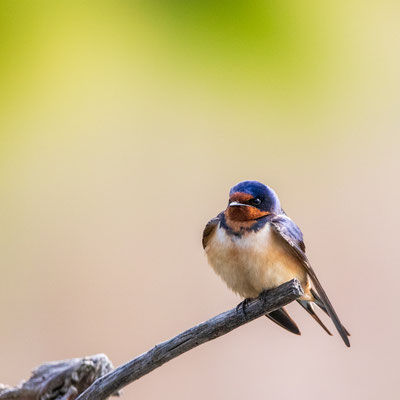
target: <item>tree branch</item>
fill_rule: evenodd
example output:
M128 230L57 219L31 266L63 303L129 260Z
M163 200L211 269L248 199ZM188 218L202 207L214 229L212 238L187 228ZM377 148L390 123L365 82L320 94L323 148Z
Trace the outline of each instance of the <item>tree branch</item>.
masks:
M32 372L32 376L29 380L14 388L0 384L0 400L73 400L81 393L93 383L96 379L113 370L113 366L107 357L103 354L99 354L93 356L47 363L42 365Z
M204 343L217 338L265 314L284 306L302 295L303 291L298 280L294 279L274 289L264 292L256 299L252 300L246 305L245 314L235 309L220 314L184 332L169 340L157 345L150 350L98 379L76 399L78 400L103 400L115 393L128 384L140 378L174 358Z
M111 363L105 355L101 354L89 357L46 363L36 369L29 380L14 388L0 384L0 400L103 400L112 395L118 395L121 388L138 379L176 357L206 342L217 338L259 317L282 307L301 296L303 292L299 282L295 279L274 289L262 293L259 297L248 302L244 313L241 306L218 315L182 333L171 339L156 346L150 350L114 370Z

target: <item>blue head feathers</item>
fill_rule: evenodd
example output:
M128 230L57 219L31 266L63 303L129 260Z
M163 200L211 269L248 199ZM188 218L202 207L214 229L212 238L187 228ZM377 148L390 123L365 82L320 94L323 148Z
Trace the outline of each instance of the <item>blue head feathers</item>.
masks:
M248 195L249 196L243 196L246 198L246 202L263 211L268 211L277 214L281 213L281 207L280 202L274 190L267 186L257 181L243 181L233 187L230 191L230 198L236 194L236 195L240 193Z

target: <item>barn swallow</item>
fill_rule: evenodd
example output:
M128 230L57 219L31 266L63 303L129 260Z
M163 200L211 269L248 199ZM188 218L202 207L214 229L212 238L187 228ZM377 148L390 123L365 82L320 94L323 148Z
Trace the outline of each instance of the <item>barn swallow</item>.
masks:
M314 303L329 316L347 347L350 347L349 334L341 322L316 275L305 253L305 246L301 230L285 213L275 192L269 187L257 181L244 181L230 189L228 208L209 221L204 229L202 241L209 263L217 274L225 281L228 287L245 299L258 297L262 291L276 287L294 278L298 279L302 286L304 293L297 301L319 324L330 335L332 335L314 311ZM266 315L269 319L293 333L300 334L299 328L283 307Z

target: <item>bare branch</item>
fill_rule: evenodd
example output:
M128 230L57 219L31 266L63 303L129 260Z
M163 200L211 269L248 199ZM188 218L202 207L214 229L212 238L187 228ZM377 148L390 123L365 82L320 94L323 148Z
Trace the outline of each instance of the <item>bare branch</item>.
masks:
M138 379L176 357L206 342L219 337L259 317L282 307L301 296L303 292L299 282L295 279L274 289L262 293L259 297L248 302L244 313L243 308L239 307L218 315L156 346L150 350L114 370L111 363L105 355L101 354L89 357L46 363L36 369L29 380L14 388L0 384L0 400L103 400L114 394L118 395L121 388Z
M301 296L303 292L299 282L295 279L274 289L262 293L258 298L251 301L246 305L245 314L234 309L218 315L184 332L169 340L157 345L150 350L98 379L83 393L76 400L103 400L130 383L140 378L174 358L206 342L217 338L259 317L282 307Z
M0 384L0 400L73 400L97 379L107 373L113 370L113 366L105 354L99 354L93 356L82 358L78 358L43 364L33 371L32 376L29 380L14 388Z

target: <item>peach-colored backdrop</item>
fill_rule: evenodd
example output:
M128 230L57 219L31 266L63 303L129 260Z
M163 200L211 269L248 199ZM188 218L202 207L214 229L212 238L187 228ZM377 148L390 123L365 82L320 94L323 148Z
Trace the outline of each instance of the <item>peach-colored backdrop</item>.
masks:
M340 1L330 5L314 2L203 2L197 5L174 2L51 2L3 1L0 7L1 28L0 93L0 383L16 384L41 362L105 352L117 366L187 328L236 305L241 300L231 293L207 265L200 242L204 224L226 206L229 187L244 179L257 179L272 186L279 193L284 209L303 229L310 259L346 327L351 331L352 349L346 349L337 334L328 337L296 304L289 307L303 333L297 338L262 318L180 357L125 389L123 399L242 399L246 398L297 399L397 399L400 318L398 309L400 273L399 231L400 213L399 157L400 99L400 8L396 2Z

